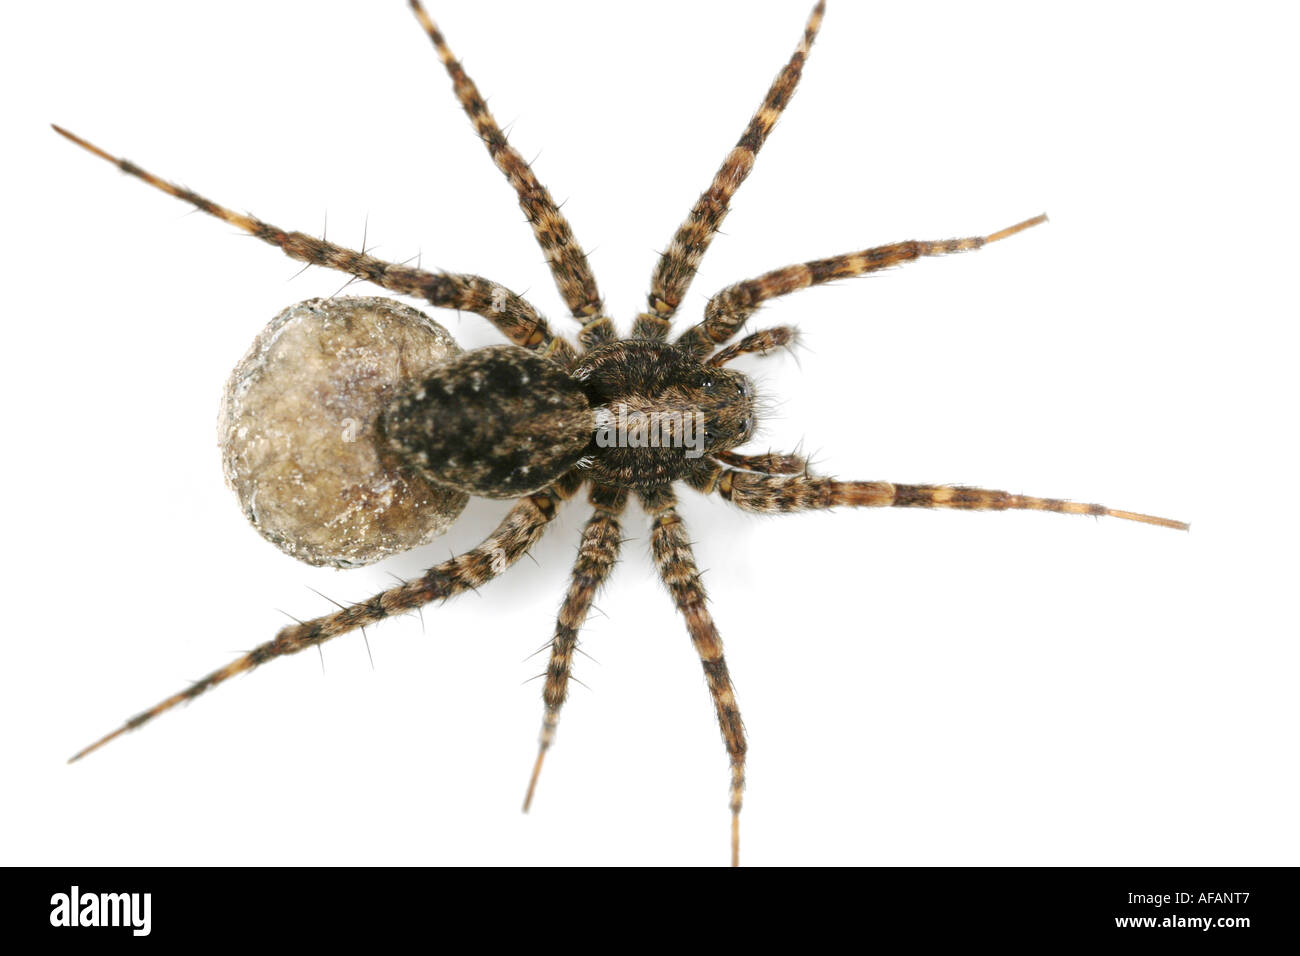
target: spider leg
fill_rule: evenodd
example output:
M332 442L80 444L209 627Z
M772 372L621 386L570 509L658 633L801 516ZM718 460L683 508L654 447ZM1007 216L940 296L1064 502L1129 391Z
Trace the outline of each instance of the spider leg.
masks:
M665 340L672 318L696 273L699 263L729 210L729 201L753 168L756 156L794 92L825 12L825 0L819 0L809 17L800 45L773 82L765 98L736 145L727 156L706 191L701 195L658 262L648 298L649 310L636 320L632 337Z
M798 334L795 328L788 326L779 326L752 333L738 342L719 351L708 360L708 366L720 367L745 354L757 353L763 355L775 349L789 346L797 340Z
M434 306L473 312L486 318L515 344L549 357L567 368L577 358L572 346L562 338L553 335L544 318L526 300L496 283L475 275L427 272L386 261L298 232L288 232L248 215L237 213L188 189L162 179L124 159L118 158L53 123L54 131L125 172L166 193L194 205L199 210L224 221L278 248L292 259L337 270L374 283L394 293L422 298Z
M585 620L597 593L616 564L622 539L619 518L625 507L628 493L626 489L593 484L588 498L596 510L584 529L568 592L558 615L543 695L545 711L538 752L523 805L524 812L529 811L546 753L554 739L560 711L567 697L567 688L579 631Z
M1046 221L1046 215L1040 215L986 236L934 241L907 241L785 267L732 285L715 294L706 305L704 320L683 332L677 343L701 358L729 339L763 302L812 286L840 279L863 275L922 258L975 250Z
M705 494L717 493L743 510L759 513L777 513L845 507L908 507L1003 511L1026 510L1113 517L1179 530L1188 530L1189 525L1180 521L1110 508L1101 505L1013 494L1003 491L947 485L911 485L877 481L840 481L829 477L811 476L786 477L748 473L706 462L688 481Z
M571 473L549 487L520 499L496 528L479 546L430 568L424 575L333 613L283 628L274 638L125 722L122 726L76 753L68 762L74 762L126 732L139 727L181 703L188 702L237 674L247 672L273 659L319 645L331 638L480 586L505 571L538 541L563 502L581 485L581 478Z
M643 506L652 519L651 545L653 558L661 576L685 622L701 661L720 725L731 766L730 807L732 814L731 841L731 864L736 867L739 861L739 820L745 782L745 758L747 747L744 728L723 654L722 641L707 607L706 595L694 560L692 547L683 523L675 508L676 498L671 487L666 485L639 492Z
M796 454L781 454L769 453L761 455L747 455L729 451L717 453L713 456L715 461L746 471L774 475L807 475L809 466L808 460L804 456Z
M493 117L475 84L452 53L444 37L418 0L409 0L412 9L429 38L452 81L456 96L495 163L515 190L520 204L546 257L554 280L572 315L584 324L583 340L588 346L614 339L613 324L604 315L602 301L585 253L576 239L569 224L545 187L541 185L529 165L507 139Z

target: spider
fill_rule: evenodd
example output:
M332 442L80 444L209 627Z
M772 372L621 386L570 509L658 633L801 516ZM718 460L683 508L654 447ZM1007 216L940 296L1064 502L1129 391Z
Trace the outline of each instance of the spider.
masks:
M709 298L702 318L670 338L674 317L733 198L794 92L825 13L824 0L814 6L796 49L656 264L645 311L636 317L628 336L620 336L606 310L584 252L552 197L504 134L419 0L409 3L452 81L455 94L493 160L515 190L570 315L579 323L576 346L562 336L521 296L477 275L430 272L390 262L228 209L56 126L55 131L125 172L312 265L326 266L436 306L480 314L512 343L471 351L407 388L382 411L375 430L385 450L432 482L479 495L517 500L498 527L479 545L430 568L423 575L322 617L286 626L273 638L136 716L70 758L74 761L243 672L380 621L479 587L515 564L540 538L565 502L585 489L591 511L551 642L539 746L522 807L528 811L567 696L579 631L621 553L623 510L636 496L650 518L652 558L697 650L729 759L730 861L739 863L739 823L745 786L746 732L689 537L677 509L676 485L682 484L750 512L771 514L845 507L910 507L973 510L1031 510L1113 517L1186 531L1182 522L1095 505L970 487L845 480L814 474L801 454L740 452L756 431L758 412L753 382L727 365L742 355L765 355L795 342L796 329L784 325L741 334L748 319L764 303L814 285L872 273L926 257L973 251L1043 223L1043 214L982 236L934 241L905 241L788 266L728 286ZM667 423L647 440L606 441L612 422L624 428L629 420Z

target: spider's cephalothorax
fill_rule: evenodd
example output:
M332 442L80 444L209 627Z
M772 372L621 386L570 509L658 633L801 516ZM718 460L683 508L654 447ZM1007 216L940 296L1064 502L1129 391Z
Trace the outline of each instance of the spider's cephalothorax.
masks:
M619 488L644 489L686 478L703 455L725 452L746 442L755 431L754 390L748 378L737 371L707 366L680 346L654 341L620 340L595 348L570 372L515 346L482 348L457 358L416 383L380 414L379 429L389 451L430 481L487 497L513 498L542 489L573 469L581 469L593 480Z
M756 430L755 393L752 383L743 373L702 363L684 347L660 342L628 339L598 347L586 354L573 373L586 387L589 398L599 409L598 423L604 428L597 436L589 467L592 479L621 488L644 489L687 478L706 455L722 454L747 442Z
M730 761L731 861L738 862L740 813L745 780L746 735L685 525L676 510L675 481L750 512L774 513L843 507L917 507L974 510L1021 509L1110 516L1183 530L1182 522L1093 505L975 488L837 479L810 474L800 455L737 453L754 432L754 393L747 378L723 366L743 354L765 354L793 342L792 327L757 330L728 345L762 303L810 286L869 273L925 257L973 250L1041 223L1044 215L980 237L888 244L777 269L724 288L708 301L702 318L669 343L672 320L731 201L796 86L824 14L825 0L816 4L799 44L742 134L662 255L652 277L648 311L637 317L629 338L620 338L607 315L584 252L553 199L500 130L479 92L417 0L410 1L477 132L518 196L570 314L581 324L578 347L552 332L546 320L522 297L479 275L429 272L380 259L230 210L55 127L61 134L128 173L311 264L326 266L440 307L476 312L497 327L512 344L465 354L399 392L373 429L386 450L436 482L485 496L519 498L498 527L477 546L363 602L284 628L271 640L138 715L74 756L74 760L235 675L384 619L487 583L528 552L566 501L585 485L592 508L554 633L543 695L545 711L539 749L523 808L528 808L567 693L579 629L615 563L623 538L619 520L630 494L636 494L650 519L653 559L698 651Z

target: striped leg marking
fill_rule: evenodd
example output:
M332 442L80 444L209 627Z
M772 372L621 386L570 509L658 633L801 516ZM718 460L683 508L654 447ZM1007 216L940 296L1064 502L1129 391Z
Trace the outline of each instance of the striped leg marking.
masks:
M538 752L523 805L524 813L530 808L545 756L554 740L560 712L567 697L567 690L579 631L585 621L596 594L607 579L618 559L622 539L619 518L626 504L628 491L594 484L589 495L595 511L584 529L568 592L558 616L543 694L545 711Z
M742 807L745 782L745 759L747 746L744 728L723 654L722 640L707 608L707 598L693 556L692 548L683 523L675 508L676 498L669 485L639 493L643 506L652 517L652 555L660 574L685 622L692 641L699 655L730 760L731 776L729 805L732 813L731 842L731 862L734 867L739 864L739 817Z
M245 214L237 213L188 189L162 179L127 160L112 155L55 124L54 130L74 143L142 181L276 247L293 260L330 268L370 281L392 292L424 299L434 306L472 312L486 318L515 344L551 358L568 368L577 355L566 341L552 334L545 320L526 300L496 283L475 275L427 272L385 261L300 232L289 232Z
M758 153L794 92L825 12L825 1L820 0L809 17L799 46L773 82L765 98L736 145L727 156L707 189L699 198L656 265L648 300L649 310L636 320L632 337L665 340L672 319L697 271L703 257L729 210L729 202L752 169Z
M250 671L267 662L321 644L337 636L485 584L516 562L535 544L558 511L560 503L574 493L582 480L567 476L550 487L520 499L489 537L476 547L429 569L424 575L331 614L283 628L276 637L129 720L120 727L77 753L68 761L73 763L119 736L140 727L179 704L190 701L232 677Z
M708 300L703 321L685 331L677 342L702 358L714 349L729 340L762 303L805 288L845 278L860 276L923 258L975 250L1047 221L1046 215L1040 215L986 236L932 241L907 241L785 267L725 288Z

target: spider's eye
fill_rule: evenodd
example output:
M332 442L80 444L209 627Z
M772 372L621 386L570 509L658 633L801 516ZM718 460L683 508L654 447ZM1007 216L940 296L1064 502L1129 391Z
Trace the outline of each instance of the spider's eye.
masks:
M745 385L742 382L738 381L733 384L738 394L743 395L747 392Z
M706 377L701 380L699 387L703 389L712 389L714 385L714 381L711 377Z

